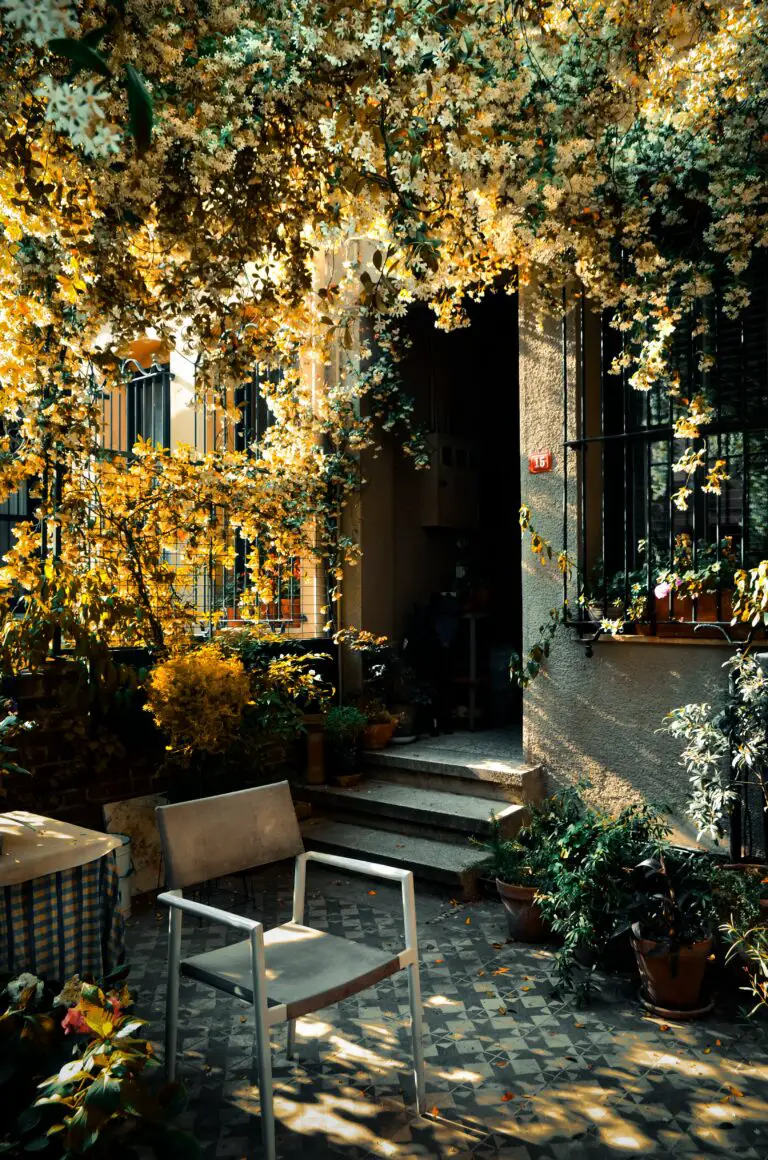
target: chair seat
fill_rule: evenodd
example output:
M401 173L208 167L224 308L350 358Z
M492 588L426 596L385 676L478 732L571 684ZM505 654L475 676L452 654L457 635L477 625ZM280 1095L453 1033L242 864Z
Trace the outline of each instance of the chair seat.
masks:
M392 975L400 969L400 955L342 938L297 923L287 923L264 933L268 1001L271 1007L285 1005L285 1019L293 1019L340 1001ZM250 941L244 941L182 960L180 967L182 974L248 1001L253 1002L251 975Z

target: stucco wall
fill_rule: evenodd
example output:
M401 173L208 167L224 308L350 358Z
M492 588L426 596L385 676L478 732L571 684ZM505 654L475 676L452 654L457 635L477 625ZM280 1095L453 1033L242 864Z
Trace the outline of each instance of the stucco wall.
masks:
M671 738L657 732L666 711L690 701L721 699L726 683L721 665L731 653L726 645L631 638L599 641L590 659L569 629L560 628L544 671L529 687L524 698L524 746L527 759L544 762L553 783L589 776L595 798L612 810L641 795L669 804L684 833L692 830L682 819L687 789L686 775L679 763L679 748ZM521 500L531 506L536 528L559 549L563 542L563 338L560 320L538 320L535 308L535 289L520 295ZM523 625L527 649L551 610L562 603L562 579L554 566L542 567L523 541ZM573 317L568 321L566 339L566 372L573 401L579 324ZM555 460L551 474L530 475L527 468L528 453L550 449ZM576 555L576 486L569 489L567 528L569 550ZM569 438L575 437L575 405L569 412Z

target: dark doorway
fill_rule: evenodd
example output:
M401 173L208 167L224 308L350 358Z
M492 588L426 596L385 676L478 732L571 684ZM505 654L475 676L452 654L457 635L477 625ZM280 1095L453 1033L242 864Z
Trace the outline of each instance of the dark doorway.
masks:
M440 730L501 728L521 723L521 697L509 680L509 656L521 646L521 540L519 528L520 480L517 298L497 292L470 307L470 326L447 333L436 328L432 311L421 307L412 309L403 323L412 345L403 367L404 383L416 402L415 420L428 430L432 461L430 472L415 474L407 461L396 469L395 553L396 620L412 662L437 687L436 714Z

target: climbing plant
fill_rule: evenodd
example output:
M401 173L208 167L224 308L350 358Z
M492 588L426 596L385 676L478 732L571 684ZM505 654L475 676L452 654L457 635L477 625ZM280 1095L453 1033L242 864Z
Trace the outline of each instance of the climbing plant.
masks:
M599 308L611 308L622 332L629 383L640 391L658 383L680 392L669 348L676 327L709 290L716 272L725 282L725 311L736 315L749 301L743 273L766 239L766 23L764 5L746 0L719 6L707 0L571 0L451 3L423 0L212 0L204 7L178 0L0 0L0 71L6 123L0 143L0 501L29 487L33 510L0 572L3 663L20 664L61 630L83 651L129 637L166 649L183 640L190 613L187 587L166 561L182 542L184 564L226 564L233 548L217 513L283 558L302 551L328 556L338 578L356 547L339 533L341 510L360 481L359 453L376 449L382 428L397 431L418 462L424 457L396 371L399 319L414 300L431 303L440 326L462 325L466 300L501 284L509 291L536 280L543 307L570 310L584 294ZM144 447L124 458L105 454L99 434L99 402L118 380L121 346L146 332L193 359L197 394L214 404L221 424L237 420L234 390L258 362L281 371L267 393L275 419L258 458L225 442L209 454ZM695 449L707 407L696 397L683 400L678 435L690 444L685 502L702 471ZM248 563L256 602L271 586L261 556L253 552Z

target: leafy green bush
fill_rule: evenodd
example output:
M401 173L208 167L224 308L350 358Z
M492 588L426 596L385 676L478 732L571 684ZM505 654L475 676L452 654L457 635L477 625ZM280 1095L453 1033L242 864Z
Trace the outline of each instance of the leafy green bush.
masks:
M632 892L631 881L632 869L650 849L663 842L669 830L658 808L644 803L628 805L616 817L588 806L579 795L571 797L569 814L564 818L565 824L554 827L548 845L547 890L541 893L539 900L543 916L563 941L556 959L559 986L564 989L576 989L585 997L590 989L589 973L584 978L576 971L579 964L596 965L606 953L612 940L626 924L622 917Z
M485 842L473 842L490 855L487 869L495 877L508 884L542 887L550 884L551 844L557 841L557 835L580 815L583 805L577 789L566 787L558 793L538 803L527 806L528 820L513 839L504 839L497 817L492 816L490 836Z
M328 710L325 719L325 731L331 745L340 746L355 744L361 737L367 723L367 717L356 707L350 705L346 706L335 706Z

